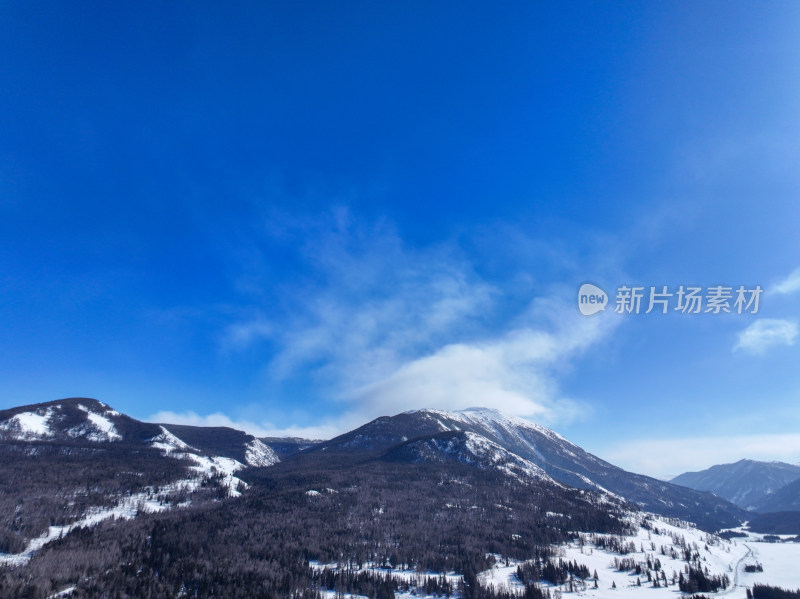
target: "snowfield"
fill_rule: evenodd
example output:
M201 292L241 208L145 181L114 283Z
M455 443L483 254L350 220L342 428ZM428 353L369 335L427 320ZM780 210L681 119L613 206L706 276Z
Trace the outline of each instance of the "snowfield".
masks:
M748 536L734 538L732 542L745 547L749 552L743 563L739 575L739 583L750 588L756 583L773 585L793 590L800 589L800 543L788 542L795 535L776 535L784 542L772 542L764 540L765 535L750 532L743 528L732 529L744 533ZM744 572L744 565L755 565L760 563L764 572Z
M518 429L529 429L545 435L556 441L570 443L562 436L547 428L527 420L504 414L495 409L475 407L451 412L432 409L406 411L407 414L420 413L426 413L439 420L440 425L445 432L453 429L440 420L452 419L465 425L479 426L493 432L500 438L506 441L513 439L520 442L526 442L518 433Z
M752 573L742 572L740 579L741 584L751 586L755 583L768 584L794 590L800 589L800 543L772 543L760 541L749 541L739 541L744 544L752 551L751 558L747 563L760 563L765 571Z

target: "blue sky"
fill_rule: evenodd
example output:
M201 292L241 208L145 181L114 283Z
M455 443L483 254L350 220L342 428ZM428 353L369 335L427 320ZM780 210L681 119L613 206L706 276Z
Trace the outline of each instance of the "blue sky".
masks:
M453 409L484 405L543 422L588 449L625 467L661 476L745 457L800 462L800 348L796 342L800 309L800 43L800 4L787 2L616 3L292 2L254 3L4 3L0 10L0 408L70 396L94 396L137 418L238 426L259 434L333 435L379 415L426 407ZM576 289L589 280L614 295L619 285L764 287L758 314L579 314Z

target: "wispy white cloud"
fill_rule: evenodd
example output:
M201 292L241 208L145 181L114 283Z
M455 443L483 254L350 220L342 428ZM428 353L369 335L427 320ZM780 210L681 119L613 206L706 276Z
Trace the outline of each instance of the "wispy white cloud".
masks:
M383 411L429 407L449 410L473 406L486 406L496 408L508 413L531 418L548 423L569 421L587 407L559 394L558 375L574 356L603 338L615 325L613 318L584 318L569 311L564 307L556 313L564 324L559 330L551 331L529 327L512 330L498 337L478 342L447 345L430 354L406 362L388 376L364 386L353 393L355 401Z
M762 354L771 347L778 345L784 345L789 346L794 345L798 334L798 323L793 320L769 319L758 319L740 333L734 350L740 350L755 354Z
M337 376L347 373L353 384L360 384L391 371L408 356L436 345L442 338L458 336L461 329L466 334L474 319L480 319L490 307L492 296L498 292L473 272L469 263L459 257L457 248L446 243L422 249L409 249L388 225L381 223L370 226L352 223L338 212L332 226L304 224L296 243L304 269L313 273L302 282L285 285L281 290L280 305L252 311L250 316L228 325L221 342L226 349L244 349L261 340L268 339L277 348L269 363L269 374L278 381L314 364L317 374Z
M156 423L169 424L176 424L207 427L228 427L243 431L258 437L298 437L308 439L330 439L343 431L364 423L345 419L327 420L315 426L302 426L294 425L279 428L266 421L256 421L241 419L233 419L223 413L219 412L206 415L200 415L192 411L179 412L167 411L160 411L150 416L147 421Z
M506 284L529 272L526 268L504 270L503 279L482 277L454 241L410 248L386 222L366 225L340 212L328 221L314 224L303 222L296 242L306 269L314 273L302 284L281 288L283 305L290 307L279 313L256 310L228 327L222 341L224 348L246 349L267 338L272 351L267 361L267 376L274 384L301 379L337 402L332 411L342 415L323 424L329 430L364 422L374 417L420 408L459 409L481 404L548 423L566 422L587 408L559 391L559 379L577 355L604 339L620 320L612 313L583 318L571 302L575 289ZM281 243L291 242L288 224L281 228ZM563 269L563 262L547 247L547 258ZM526 267L535 256L525 256Z
M627 441L612 447L609 451L599 451L600 457L628 470L661 478L675 476L684 472L702 470L716 464L732 463L744 458L764 461L777 460L793 463L800 463L800 434L758 434L748 435L662 439L643 439Z
M791 294L800 291L800 267L791 273L784 279L775 285L771 290L773 293L784 294Z
M530 327L513 329L500 336L468 343L447 344L419 357L400 360L393 371L357 386L350 384L363 378L345 373L340 377L339 400L343 405L339 415L323 418L313 426L297 425L277 427L271 422L232 418L223 413L200 415L192 411L178 413L165 411L150 416L149 421L200 426L228 426L259 436L294 436L319 439L327 439L352 429L378 416L425 408L456 410L474 406L484 406L549 424L567 422L590 411L585 403L560 395L559 378L573 358L608 335L619 321L613 317L586 318L558 302L546 301L530 311L537 313L545 308L552 311L549 318L561 324L549 330ZM343 362L335 364L337 368L358 362L355 356L342 356Z

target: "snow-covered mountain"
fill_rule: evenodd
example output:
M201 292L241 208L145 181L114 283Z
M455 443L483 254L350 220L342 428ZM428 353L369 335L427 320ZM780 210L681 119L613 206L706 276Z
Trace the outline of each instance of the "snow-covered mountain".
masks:
M492 469L500 471L520 480L538 479L554 482L539 466L509 451L481 435L472 432L458 431L450 431L429 437L425 437L407 441L390 449L382 458L388 461L394 461L424 463L445 463L453 461L472 465L482 469Z
M58 401L16 408L0 412L0 440L35 441L54 441L83 440L97 443L102 442L117 442L124 439L117 426L119 420L123 417L117 412L101 402L86 398Z
M228 496L239 496L248 484L239 476L248 468L270 466L280 462L275 452L262 441L243 432L225 428L210 429L141 422L118 412L102 402L87 398L70 398L0 411L0 477L4 482L0 502L0 563L24 563L44 545L77 527L94 525L110 518L134 518L138 513L162 511L175 506L214 500Z
M97 445L108 443L123 446L129 445L164 448L171 444L181 447L187 455L230 459L235 461L234 467L238 469L248 466L270 466L280 461L274 451L259 439L242 431L221 427L208 428L166 424L162 425L142 422L120 413L100 401L88 398L68 398L50 402L19 407L0 411L0 442L39 442L81 445L86 443ZM165 441L167 432L171 439Z
M800 479L800 466L779 462L767 462L744 459L734 463L717 465L698 472L687 472L674 478L669 482L698 490L711 492L745 509L759 511L781 511L769 508L771 496L790 483ZM785 506L786 500L777 499L776 506ZM800 509L800 493L796 495L797 505L794 509Z
M226 427L200 427L180 425L166 424L161 425L176 437L193 448L207 455L220 456L234 459L243 465L260 467L273 465L280 461L276 453L266 444L261 440L242 431Z
M576 488L591 489L621 497L650 511L695 522L701 526L712 528L736 525L747 517L745 511L709 493L698 491L623 470L585 451L552 430L520 418L505 415L496 410L484 408L472 408L460 411L416 410L389 417L381 417L354 430L317 446L310 451L343 454L356 452L380 454L389 451L394 458L401 449L391 449L406 442L414 442L404 453L416 448L422 459L431 460L431 452L437 450L443 455L452 450L448 444L442 445L439 435L446 432L461 431L481 438L487 443L506 452L506 457L497 461L509 460L531 465L557 482Z
M295 453L302 444L297 440L271 440L293 446L284 454L294 469L320 468L320 459L373 459L414 463L445 464L455 462L507 475L519 481L538 480L574 488L591 490L636 504L649 511L694 522L705 528L733 527L746 518L746 512L716 496L625 471L587 452L551 430L537 424L485 408L472 408L460 411L417 410L376 419L350 432ZM149 448L158 450L163 456L185 460L198 475L219 477L232 494L243 485L233 474L249 466L261 467L273 465L281 461L269 444L244 432L222 427L199 427L141 422L118 412L98 401L84 398L73 398L0 411L0 443L57 445L67 447Z
M247 596L261 594L264 577L281 564L281 581L292 581L275 596L287 596L302 588L333 594L337 568L347 563L344 577L361 568L360 585L373 583L365 578L374 567L378 584L385 584L388 564L393 576L415 578L403 594L431 595L428 586L450 580L450 589L509 588L521 596L534 583L548 584L554 590L601 598L613 593L674 595L686 575L729 576L734 584L761 549L771 577L780 568L769 561L770 543L761 548L711 536L676 517L696 523L706 530L739 523L750 514L716 496L625 471L589 453L546 427L482 407L455 412L420 410L377 419L336 438L307 448L309 441L294 439L258 439L238 430L139 422L93 400L75 398L0 411L0 478L7 482L0 497L0 567L0 582L23 590L34 584L41 592L12 592L8 596L54 596L62 592L90 596L126 585L140 597L145 584L154 596L205 594L207 581L214 580L214 593L229 596L242 592L242 581L252 581ZM436 573L422 584L419 570ZM283 458L279 463L271 445L280 446ZM126 556L126 568L118 568L119 555ZM366 585L357 594L374 594ZM632 572L641 572L641 587Z

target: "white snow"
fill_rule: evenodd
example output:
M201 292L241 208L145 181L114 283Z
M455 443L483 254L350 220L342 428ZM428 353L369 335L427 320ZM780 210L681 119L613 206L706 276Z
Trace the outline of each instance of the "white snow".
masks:
M271 448L258 439L254 439L247 444L245 452L245 460L248 465L261 467L266 466L271 466L280 461L278 457Z
M321 571L325 569L334 570L345 570L357 573L361 573L368 572L384 576L389 574L396 579L411 583L422 584L425 577L440 577L441 573L430 571L418 571L413 569L403 568L385 568L373 563L366 563L360 568L348 567L343 564L332 563L322 564L316 561L310 561L308 565L315 570ZM462 576L453 572L444 573L445 578L454 585L457 585Z
M561 443L573 444L557 433L547 428L524 419L504 414L497 410L488 408L470 408L451 412L431 409L413 410L405 413L422 413L430 415L438 419L443 431L454 430L461 430L456 426L448 426L439 419L445 419L475 426L479 426L491 431L504 440L509 436L521 442L525 442L515 430L520 428L535 431Z
M25 564L40 549L45 545L79 527L92 527L107 519L112 518L130 519L136 516L138 512L156 512L166 510L173 506L166 501L167 496L182 491L195 491L200 487L202 480L194 478L178 481L167 485L160 485L158 492L152 489L123 497L118 504L112 507L90 508L82 518L67 525L61 526L50 526L47 532L41 536L31 540L23 552L16 554L0 554L0 565L6 564L15 566Z
M751 532L744 527L739 527L730 530L746 533L747 537L737 537L732 540L733 544L743 545L749 552L742 564L739 574L740 583L749 587L755 583L766 584L794 590L800 589L800 573L796 567L800 562L800 543L787 542L796 535L770 535L779 537L782 542L771 542L763 540L765 535ZM743 571L744 564L762 564L763 572L750 573Z
M641 525L644 518L648 518L651 530L639 527L636 534L616 538L628 545L632 543L633 550L623 556L597 547L591 541L591 535L583 533L580 541L555 548L560 557L586 566L591 574L598 573L598 589L593 588L594 580L578 581L572 594L591 599L674 599L681 596L676 584L672 584L672 577L685 570L686 563L682 558L681 545L686 545L699 553L702 565L713 575L727 574L731 582L727 590L704 594L732 599L745 599L746 588L757 582L793 589L800 589L800 572L796 566L800 561L800 543L767 543L754 536L741 540L727 541L694 528L685 523L648 514L637 513L629 516L631 522ZM517 567L523 562L512 560L506 561L495 555L496 563L494 567L479 574L482 584L521 595L525 589L516 576ZM642 586L637 586L637 574L617 571L612 564L615 558L631 558L638 563L646 564L647 558L659 560L669 582L668 586L653 587L644 574L639 577ZM411 582L420 580L420 574L411 570L380 568L374 565L366 565L359 571L371 571ZM542 584L558 597L568 593L568 586ZM758 562L763 565L764 573L744 573L745 564ZM313 569L340 569L346 567L341 564L322 564L311 562ZM398 597L423 597L422 591L399 593ZM446 575L456 587L461 577L453 572ZM672 548L676 549L676 559L671 556ZM435 572L428 572L428 576L440 576ZM663 545L666 555L660 553Z
M528 478L536 478L546 480L558 484L546 474L544 470L537 465L509 451L483 436L475 433L467 432L465 434L467 441L466 445L468 450L478 457L489 460L492 465L512 476L521 480Z
M104 410L104 414L108 415L109 416L120 416L119 412L111 408L106 404L100 401L96 401Z
M114 424L105 416L94 412L82 404L78 404L78 408L85 412L93 430L85 431L84 427L76 427L69 432L73 436L79 436L84 435L88 440L96 442L103 441L114 441L121 440L122 436L118 433ZM106 410L109 414L115 412L112 410ZM79 434L73 435L73 431Z
M182 454L182 456L196 462L192 469L201 474L207 476L220 476L222 485L228 488L228 495L236 498L242 494L238 489L240 486L246 489L247 485L244 481L232 475L234 472L245 467L242 463L232 458L217 456L203 456L190 453Z
M48 420L53 416L53 407L45 409L44 413L34 412L22 412L15 415L0 424L0 430L7 431L11 437L17 440L32 440L48 438L54 435L48 424Z
M524 593L524 585L517 579L516 574L517 567L522 563L521 561L508 559L508 565L505 565L505 561L501 561L500 556L496 556L497 562L494 567L479 574L479 579L482 585L493 587L495 591L507 591L519 594Z
M197 451L169 431L164 426L160 426L161 433L157 436L150 440L151 446L162 451L167 455L171 455L174 451Z
M165 455L179 459L187 459L194 463L192 469L204 476L222 476L221 484L228 488L229 497L242 495L238 488L247 486L245 482L233 475L234 472L246 466L234 459L220 456L204 456L196 449L190 446L169 431L164 426L160 426L161 433L149 441L151 446L163 451Z
M190 460L192 473L188 478L160 486L158 492L151 490L122 498L116 506L104 508L91 508L81 519L64 526L51 526L45 534L30 541L25 550L18 554L0 554L0 564L18 565L27 562L33 554L46 544L78 527L95 525L108 518L131 518L141 511L150 512L163 510L173 506L165 502L170 495L183 491L191 493L199 489L204 479L219 476L221 485L227 488L229 496L240 496L240 488L248 486L233 474L246 466L235 459L219 456L208 456L183 441L160 425L160 433L149 441L150 446L173 458ZM53 433L47 422L61 406L57 405L42 411L19 413L0 424L0 431L11 433L11 438L28 440L52 437ZM79 403L78 408L86 413L88 422L70 429L67 433L74 437L84 437L91 441L112 441L122 439L113 423L107 416L119 415L102 404L105 409L102 415ZM246 458L249 465L271 465L279 461L275 453L258 439L253 439L246 448ZM65 589L52 597L65 596L71 593L73 589ZM327 489L331 494L337 491Z
M197 491L201 486L204 479L210 476L220 476L222 485L228 488L229 497L241 495L238 488L247 484L232 474L245 466L232 458L198 455L196 450L161 426L161 433L150 441L151 446L160 450L166 455L179 459L187 459L194 463L190 468L195 472L191 477L165 485L159 486L157 492L152 489L122 498L116 506L103 508L91 508L81 519L64 526L50 526L48 532L37 538L30 541L26 549L18 554L0 554L0 564L20 565L26 563L41 547L78 527L93 526L109 518L120 518L129 519L135 517L138 512L156 512L174 507L166 501L170 495L184 491L190 493Z
M36 440L51 439L58 434L57 424L63 417L63 407L60 403L44 408L40 408L34 411L18 413L0 424L0 430L12 439L29 441ZM120 414L106 407L103 413L96 412L82 404L76 406L86 414L87 421L66 431L67 435L74 438L83 437L92 442L117 441L122 439L114 424L108 417Z
M740 575L740 582L750 588L755 583L767 584L795 590L800 589L800 574L797 569L800 562L800 543L773 543L747 540L749 541L738 541L752 551L745 563L751 564L760 563L763 567L763 572L750 573L742 571Z

